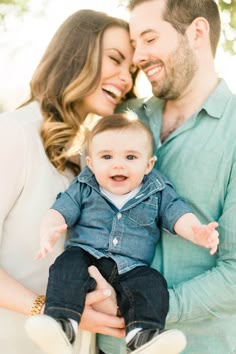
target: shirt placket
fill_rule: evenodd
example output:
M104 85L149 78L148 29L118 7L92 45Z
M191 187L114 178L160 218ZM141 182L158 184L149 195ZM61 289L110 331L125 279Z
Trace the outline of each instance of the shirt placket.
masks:
M121 239L123 234L124 222L124 217L123 213L119 211L114 217L113 219L111 232L109 238L109 249L108 251L112 253L116 253L121 250Z

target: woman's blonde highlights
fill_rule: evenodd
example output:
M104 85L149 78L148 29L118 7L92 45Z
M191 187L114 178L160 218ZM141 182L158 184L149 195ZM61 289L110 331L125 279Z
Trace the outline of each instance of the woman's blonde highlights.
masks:
M85 127L83 126L85 118L80 116L78 111L79 105L82 99L93 92L99 84L101 72L102 52L102 43L103 35L106 29L112 27L119 27L128 31L128 24L124 21L120 19L112 17L104 13L98 12L91 10L80 10L72 15L63 23L54 36L35 72L31 81L31 97L26 103L35 100L39 102L43 117L41 132L42 139L47 156L52 163L59 171L64 171L67 166L75 173L79 172L79 166L71 161L71 157L79 154L84 144L86 133Z

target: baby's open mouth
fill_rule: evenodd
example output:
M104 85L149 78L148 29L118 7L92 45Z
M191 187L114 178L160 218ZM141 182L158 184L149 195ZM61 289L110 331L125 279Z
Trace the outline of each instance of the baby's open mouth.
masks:
M111 177L114 181L119 182L121 182L127 179L127 177L123 175L116 175Z

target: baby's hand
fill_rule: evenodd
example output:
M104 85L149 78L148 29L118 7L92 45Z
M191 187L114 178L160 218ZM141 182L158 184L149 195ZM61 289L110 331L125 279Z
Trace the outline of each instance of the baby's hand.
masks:
M206 225L193 225L192 228L195 237L194 242L195 243L201 246L208 248L210 248L210 254L212 255L217 251L217 247L219 243L219 234L217 230L215 229L219 226L217 222L212 222Z
M47 254L53 252L53 248L58 239L60 238L62 233L66 231L67 227L67 224L62 224L62 225L47 229L47 233L44 229L45 232L43 233L41 232L40 250L38 252L35 257L35 260L46 257Z

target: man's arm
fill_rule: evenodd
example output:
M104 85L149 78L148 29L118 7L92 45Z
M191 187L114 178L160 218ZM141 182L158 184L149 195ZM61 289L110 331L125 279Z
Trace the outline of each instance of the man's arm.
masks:
M169 290L170 294L170 306L167 321L168 323L192 321L200 321L209 318L222 318L236 313L236 222L236 162L233 166L230 181L228 185L222 214L219 220L219 227L220 241L217 255L216 256L216 264L213 268L194 278L187 281L183 282Z

